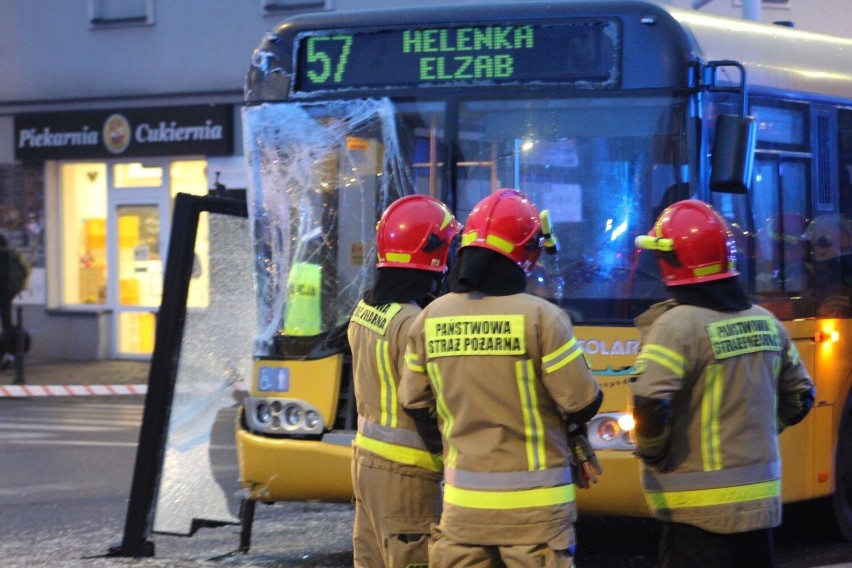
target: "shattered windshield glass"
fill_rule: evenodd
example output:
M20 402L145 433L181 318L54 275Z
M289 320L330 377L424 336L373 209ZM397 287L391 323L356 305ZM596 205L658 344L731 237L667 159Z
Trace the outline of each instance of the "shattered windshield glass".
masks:
M236 524L239 498L234 480L222 477L221 460L228 456L221 451L221 430L216 430L219 416L234 405L252 376L251 360L244 356L253 339L253 321L244 314L256 308L251 284L252 272L248 221L244 218L210 213L209 224L211 248L208 260L210 303L207 308L187 311L182 342L159 485L153 531L166 534L191 535L200 524Z
M371 284L376 255L375 226L383 209L396 198L414 192L410 170L402 162L393 106L388 100L356 100L314 104L298 103L264 104L243 109L245 149L251 175L249 182L249 208L256 254L256 284L259 303L259 332L255 348L258 355L316 357L339 351L345 342L345 328L353 307Z

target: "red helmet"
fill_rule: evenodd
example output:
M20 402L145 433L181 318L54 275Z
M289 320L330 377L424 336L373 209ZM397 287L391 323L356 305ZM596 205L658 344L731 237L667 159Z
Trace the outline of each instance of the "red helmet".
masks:
M444 272L451 241L462 227L444 203L428 195L409 195L396 200L386 209L378 223L377 228L378 267L410 268L438 272Z
M685 200L672 204L661 213L649 235L636 237L635 243L638 248L659 251L658 262L666 286L677 286L712 281L736 276L736 247L733 234L721 215L708 204L697 200Z
M468 217L462 233L461 247L474 246L492 250L505 256L514 262L529 275L544 246L540 216L538 209L522 192L512 189L500 189L480 201L473 209Z

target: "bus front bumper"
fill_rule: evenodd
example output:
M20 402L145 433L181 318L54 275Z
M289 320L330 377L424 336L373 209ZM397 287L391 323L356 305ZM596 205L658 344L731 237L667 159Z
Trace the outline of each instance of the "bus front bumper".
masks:
M333 443L321 441L273 438L247 432L238 421L236 433L236 443L241 487L249 492L249 499L263 502L296 501L351 502L353 497L351 474L352 447L350 443ZM641 490L639 460L628 451L598 450L596 454L603 470L596 483L585 489L575 490L580 515L594 515L647 517L649 512Z
M351 502L353 497L351 470L352 449L350 444L320 441L274 438L254 434L246 430L238 423L236 433L236 445L241 487L249 492L249 499L263 502L296 501Z

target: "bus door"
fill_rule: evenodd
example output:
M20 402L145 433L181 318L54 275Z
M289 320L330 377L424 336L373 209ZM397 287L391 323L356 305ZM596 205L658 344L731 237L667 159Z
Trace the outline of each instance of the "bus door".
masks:
M784 321L807 316L811 310L806 299L814 283L810 260L811 248L807 233L812 213L812 158L808 125L808 106L803 104L762 102L757 98L750 108L758 123L752 187L747 195L714 194L712 202L729 222L735 234L739 256L738 269L751 294Z

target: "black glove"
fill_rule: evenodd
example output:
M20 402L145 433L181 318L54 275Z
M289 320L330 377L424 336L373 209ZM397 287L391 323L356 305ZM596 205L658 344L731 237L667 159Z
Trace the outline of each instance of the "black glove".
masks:
M633 455L642 460L645 465L649 466L664 472L665 466L666 455L664 454L653 455L653 456L640 453L639 451L634 451Z
M585 489L591 484L597 483L597 477L602 474L602 469L588 440L586 424L568 424L567 432L569 453L573 480L578 487Z
M429 409L413 409L405 408L404 411L413 419L416 429L428 451L433 454L440 456L442 453L442 439L438 424L436 419L432 417Z

